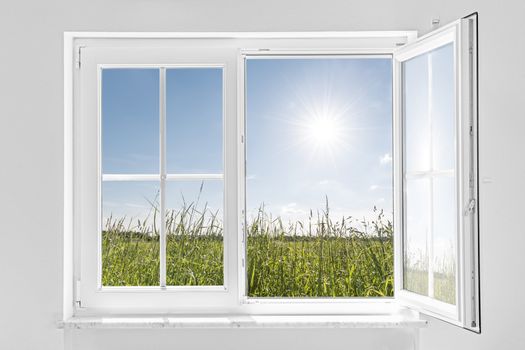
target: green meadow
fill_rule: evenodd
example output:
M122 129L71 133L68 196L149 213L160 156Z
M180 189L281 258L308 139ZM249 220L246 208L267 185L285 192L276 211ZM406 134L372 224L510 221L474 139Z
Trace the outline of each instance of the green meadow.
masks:
M375 219L368 221L345 217L336 220L330 216L328 204L325 209L315 213L311 211L307 220L286 222L279 218L274 219L261 207L247 223L247 281L248 295L255 297L348 297L393 296L393 238L391 221L386 219L382 211L374 209ZM217 214L206 207L202 208L191 202L178 210L169 210L166 219L167 244L166 248L167 282L168 286L193 285L222 285L224 277L223 225ZM153 207L149 216L141 221L128 218L107 217L102 234L102 283L106 286L154 286L159 284L159 217L157 209Z

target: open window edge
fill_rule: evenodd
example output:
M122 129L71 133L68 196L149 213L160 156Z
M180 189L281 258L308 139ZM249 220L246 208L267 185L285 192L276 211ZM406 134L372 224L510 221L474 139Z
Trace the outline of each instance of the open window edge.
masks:
M479 212L478 157L478 95L477 12L463 18L427 34L396 51L394 55L395 116L394 131L394 166L395 196L394 207L401 208L395 211L394 225L395 265L395 294L398 301L403 305L433 317L477 333L481 333L480 322ZM455 54L456 64L459 68L456 73L457 97L460 105L455 109L461 114L457 121L458 159L457 164L460 186L458 190L458 219L459 223L458 246L458 260L456 278L457 288L456 305L447 304L403 289L403 236L403 161L402 156L403 142L401 80L401 63L410 58L444 45L453 41L456 46Z

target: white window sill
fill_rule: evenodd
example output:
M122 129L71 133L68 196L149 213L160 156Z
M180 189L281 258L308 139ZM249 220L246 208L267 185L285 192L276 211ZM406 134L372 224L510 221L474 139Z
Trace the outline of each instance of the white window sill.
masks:
M291 316L277 315L236 315L220 316L216 315L204 316L141 316L133 317L129 316L93 317L74 317L59 323L59 327L67 330L78 329L154 329L221 328L225 329L232 328L338 328L419 328L426 327L427 321L414 316L396 314L394 315L297 315Z

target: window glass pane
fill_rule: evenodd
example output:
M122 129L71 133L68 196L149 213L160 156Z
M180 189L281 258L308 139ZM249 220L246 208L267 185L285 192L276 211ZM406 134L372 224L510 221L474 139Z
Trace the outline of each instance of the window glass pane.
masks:
M122 69L102 69L102 173L158 173L159 169L159 69Z
M222 173L222 124L223 102L223 85L222 68L178 68L166 70L167 139L167 173Z
M392 208L392 138L391 60L387 58L318 58L247 59L247 156L247 269L248 296L257 297L346 297L391 296L393 292Z
M223 263L223 180L211 180L209 181L169 181L166 185L166 197L167 213L166 217L167 229L167 285L223 285L224 268Z
M102 182L102 286L159 286L159 215L158 210L159 184L155 182Z
M434 192L434 201L433 208L434 212L433 229L433 266L432 266L434 277L434 297L439 300L444 301L451 304L455 304L455 294L456 290L455 279L456 262L457 216L455 177L441 177L433 180Z
M432 94L431 99L432 109L431 113L432 127L433 157L434 169L440 170L455 169L455 132L456 128L455 123L455 89L453 44L448 44L429 53L429 58L431 62L432 72Z
M406 224L404 238L404 288L413 292L424 295L428 295L428 265L429 261L428 250L428 238L430 227L430 179L414 179L406 181L406 197L405 201L406 215Z
M456 133L454 57L453 44L448 44L403 63L404 87L405 166L406 192L405 215L406 222L404 262L404 288L411 291L453 304L456 296L457 219L456 189L455 185Z
M431 151L430 146L430 123L429 116L428 57L424 54L408 61L403 64L404 84L404 105L405 131L405 166L407 171L418 171L429 170L431 165L430 160Z

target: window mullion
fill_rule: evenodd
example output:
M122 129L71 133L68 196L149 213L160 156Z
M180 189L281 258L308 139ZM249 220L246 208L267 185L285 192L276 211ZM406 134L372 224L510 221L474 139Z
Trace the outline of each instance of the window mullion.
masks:
M160 69L160 80L159 78L160 86L159 102L160 126L160 174L161 172L160 181L160 221L161 219L159 236L160 258L160 286L165 289L166 285L166 214L165 210L166 204L166 130L166 69L162 66Z

